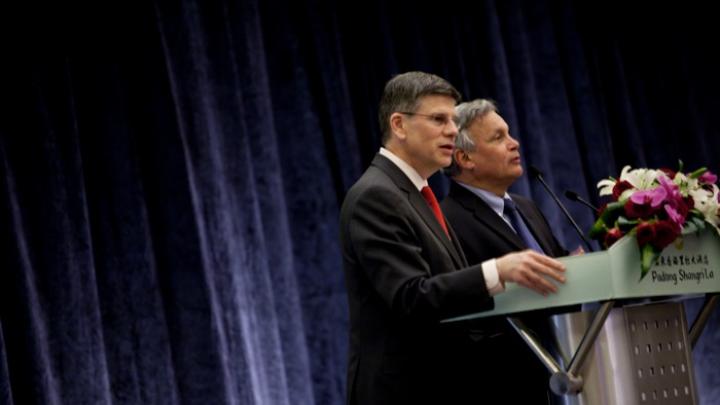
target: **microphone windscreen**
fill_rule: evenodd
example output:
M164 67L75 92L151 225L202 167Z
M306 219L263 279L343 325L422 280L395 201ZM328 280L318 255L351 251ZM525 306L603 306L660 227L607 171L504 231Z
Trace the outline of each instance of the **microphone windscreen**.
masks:
M570 190L566 190L565 193L564 193L567 198L573 201L578 201L579 196L577 193Z
M543 174L536 166L532 165L531 165L528 167L529 171L531 177L537 178L543 175Z

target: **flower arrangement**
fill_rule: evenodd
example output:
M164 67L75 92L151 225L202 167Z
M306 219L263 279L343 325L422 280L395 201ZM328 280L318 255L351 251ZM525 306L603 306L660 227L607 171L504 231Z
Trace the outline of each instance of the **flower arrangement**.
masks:
M625 235L634 235L641 251L642 266L640 279L644 278L654 261L663 249L685 233L702 230L710 226L720 235L720 194L717 184L717 176L704 167L687 174L682 172L682 161L677 172L667 169L656 170L644 168L632 169L627 165L623 169L618 180L611 178L602 180L597 184L600 196L610 196L610 201L600 209L599 217L590 231L590 236L601 241L606 248Z

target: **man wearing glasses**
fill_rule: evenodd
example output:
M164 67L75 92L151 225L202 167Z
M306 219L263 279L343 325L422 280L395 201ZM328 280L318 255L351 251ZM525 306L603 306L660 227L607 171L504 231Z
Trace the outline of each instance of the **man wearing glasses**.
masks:
M350 309L350 350L348 376L348 404L463 404L480 403L492 394L493 387L479 377L478 369L496 367L470 355L483 340L468 324L441 324L439 320L458 315L490 309L494 306L492 296L503 290L504 283L524 280L526 286L544 294L556 291L556 285L537 275L545 275L564 283L562 264L548 257L526 251L509 254L496 259L490 272L480 264L469 266L455 233L442 214L432 192L427 185L427 177L451 164L457 130L454 107L461 97L456 89L441 77L421 72L408 72L394 77L386 84L379 107L379 119L383 137L383 146L366 171L347 194L340 214L340 232Z

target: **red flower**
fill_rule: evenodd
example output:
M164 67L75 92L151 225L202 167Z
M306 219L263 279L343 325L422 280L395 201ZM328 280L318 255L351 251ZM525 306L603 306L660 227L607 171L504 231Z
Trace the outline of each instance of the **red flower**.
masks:
M611 228L605 235L604 239L604 243L606 247L610 247L613 244L618 240L624 236L623 232L618 228Z
M650 201L645 202L640 204L636 203L630 199L624 204L624 209L626 216L630 219L643 218L647 218L659 211L658 208L652 206Z
M692 206L689 206L685 200L685 199L678 201L675 208L679 215L681 215L683 219L686 218Z
M673 170L669 168L659 168L659 170L665 173L670 180L674 179L676 175L676 171Z
M649 242L658 249L662 249L672 243L676 238L680 236L681 231L676 224L670 221L661 220L654 223L654 229L655 237Z
M614 185L612 192L613 200L617 201L622 193L627 190L633 188L633 185L627 181L623 180L618 182Z
M606 201L605 203L601 203L603 204L598 208L597 214L598 212L598 216L600 216L604 213L607 208L608 203ZM720 198L720 195L719 196Z
M647 222L641 222L636 229L636 236L639 246L643 246L648 243L652 242L656 235L655 229L655 225Z
M690 196L688 196L683 198L683 201L687 207L688 211L693 209L694 207L694 201L692 197Z
M663 220L668 219L675 223L681 227L683 226L690 210L694 208L694 200L689 195L688 197L678 198L664 203L663 209L658 211L658 218Z

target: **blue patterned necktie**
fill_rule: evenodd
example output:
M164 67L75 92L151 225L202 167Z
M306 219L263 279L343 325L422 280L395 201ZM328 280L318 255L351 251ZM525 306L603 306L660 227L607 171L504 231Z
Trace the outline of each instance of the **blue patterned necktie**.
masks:
M540 253L545 254L545 253L527 226L517 209L516 205L511 199L505 198L504 203L503 214L510 222L515 231L521 238L528 248L532 249Z

